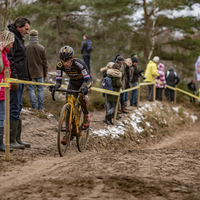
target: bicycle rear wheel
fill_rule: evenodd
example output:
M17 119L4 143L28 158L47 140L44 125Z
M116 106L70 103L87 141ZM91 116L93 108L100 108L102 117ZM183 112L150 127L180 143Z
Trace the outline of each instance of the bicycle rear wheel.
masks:
M66 152L68 148L70 145L71 129L71 124L69 123L70 117L70 106L67 104L65 104L62 109L61 112L59 120L58 132L57 137L57 141L58 151L61 157L62 156L66 153Z
M85 127L83 130L83 119L84 115L81 109L80 113L79 128L79 133L77 137L76 136L77 142L77 147L80 152L83 152L85 149L86 148L89 134L89 125L86 130Z

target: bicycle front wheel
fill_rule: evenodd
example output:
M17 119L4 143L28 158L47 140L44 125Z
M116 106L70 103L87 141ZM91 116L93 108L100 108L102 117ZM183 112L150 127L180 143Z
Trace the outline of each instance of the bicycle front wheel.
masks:
M82 110L80 112L79 130L79 133L77 137L76 136L77 142L77 147L80 152L84 151L87 145L88 138L89 134L89 125L86 129L84 128L83 127L83 118L84 116Z
M59 120L58 132L57 137L57 141L58 151L61 157L62 156L66 153L66 152L68 148L70 145L71 129L71 125L69 121L70 121L70 106L67 104L65 104L62 109L61 112Z

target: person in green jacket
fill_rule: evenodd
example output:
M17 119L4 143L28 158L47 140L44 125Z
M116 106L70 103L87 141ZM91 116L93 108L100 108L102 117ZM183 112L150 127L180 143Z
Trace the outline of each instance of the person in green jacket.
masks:
M114 91L119 92L122 85L121 79L122 75L119 64L115 63L112 67L112 68L107 70L107 76L112 78L112 83ZM117 101L118 97L118 96L107 94L107 111L105 119L105 122L110 125L110 124L114 124L112 122L112 117L114 114Z
M145 82L155 82L155 78L158 77L159 79L159 75L157 71L157 65L159 62L159 57L157 56L155 56L152 61L151 59L147 65L146 72L145 70L145 75L146 79ZM152 85L148 85L148 99L149 101L153 101L153 83Z

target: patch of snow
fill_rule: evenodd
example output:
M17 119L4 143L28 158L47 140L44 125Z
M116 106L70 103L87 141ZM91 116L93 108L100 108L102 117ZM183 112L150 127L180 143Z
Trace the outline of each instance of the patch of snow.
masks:
M102 129L95 131L93 131L93 134L95 134L99 136L111 136L113 138L119 137L119 135L123 135L125 134L125 130L127 130L122 126L108 126L108 127L107 131L106 129Z
M152 127L151 126L149 122L145 122L148 127Z
M172 109L178 113L179 109L178 107L172 107Z
M140 133L144 131L145 130L140 127L138 127L137 123L132 121L130 124L131 124L135 132L136 132Z
M137 114L134 113L130 116L131 118L134 122L139 123L141 122L141 118L135 115Z
M193 123L198 119L197 116L191 115L191 117L193 121Z
M182 112L186 115L187 118L189 115L189 113L188 113L186 111Z

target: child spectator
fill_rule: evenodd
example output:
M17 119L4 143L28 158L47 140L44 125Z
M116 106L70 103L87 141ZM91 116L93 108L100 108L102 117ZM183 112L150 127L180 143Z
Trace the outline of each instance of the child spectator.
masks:
M162 94L163 88L166 88L166 82L164 70L164 65L161 63L159 63L157 67L157 71L159 74L160 78L156 77L156 84L155 82L156 88L156 100L158 100L162 101Z
M3 63L3 68L0 74L0 78L1 82L4 82L5 72L5 68L8 67L9 69L9 75L11 75L11 72L10 63L7 58L7 54L9 51L12 46L13 48L14 38L14 34L9 31L4 31L2 32L1 33L1 37L2 45L3 49L1 49L1 55ZM4 130L5 111L5 91L4 87L0 87L0 151L6 152L5 151L5 146L3 142ZM9 149L12 151L12 148Z

